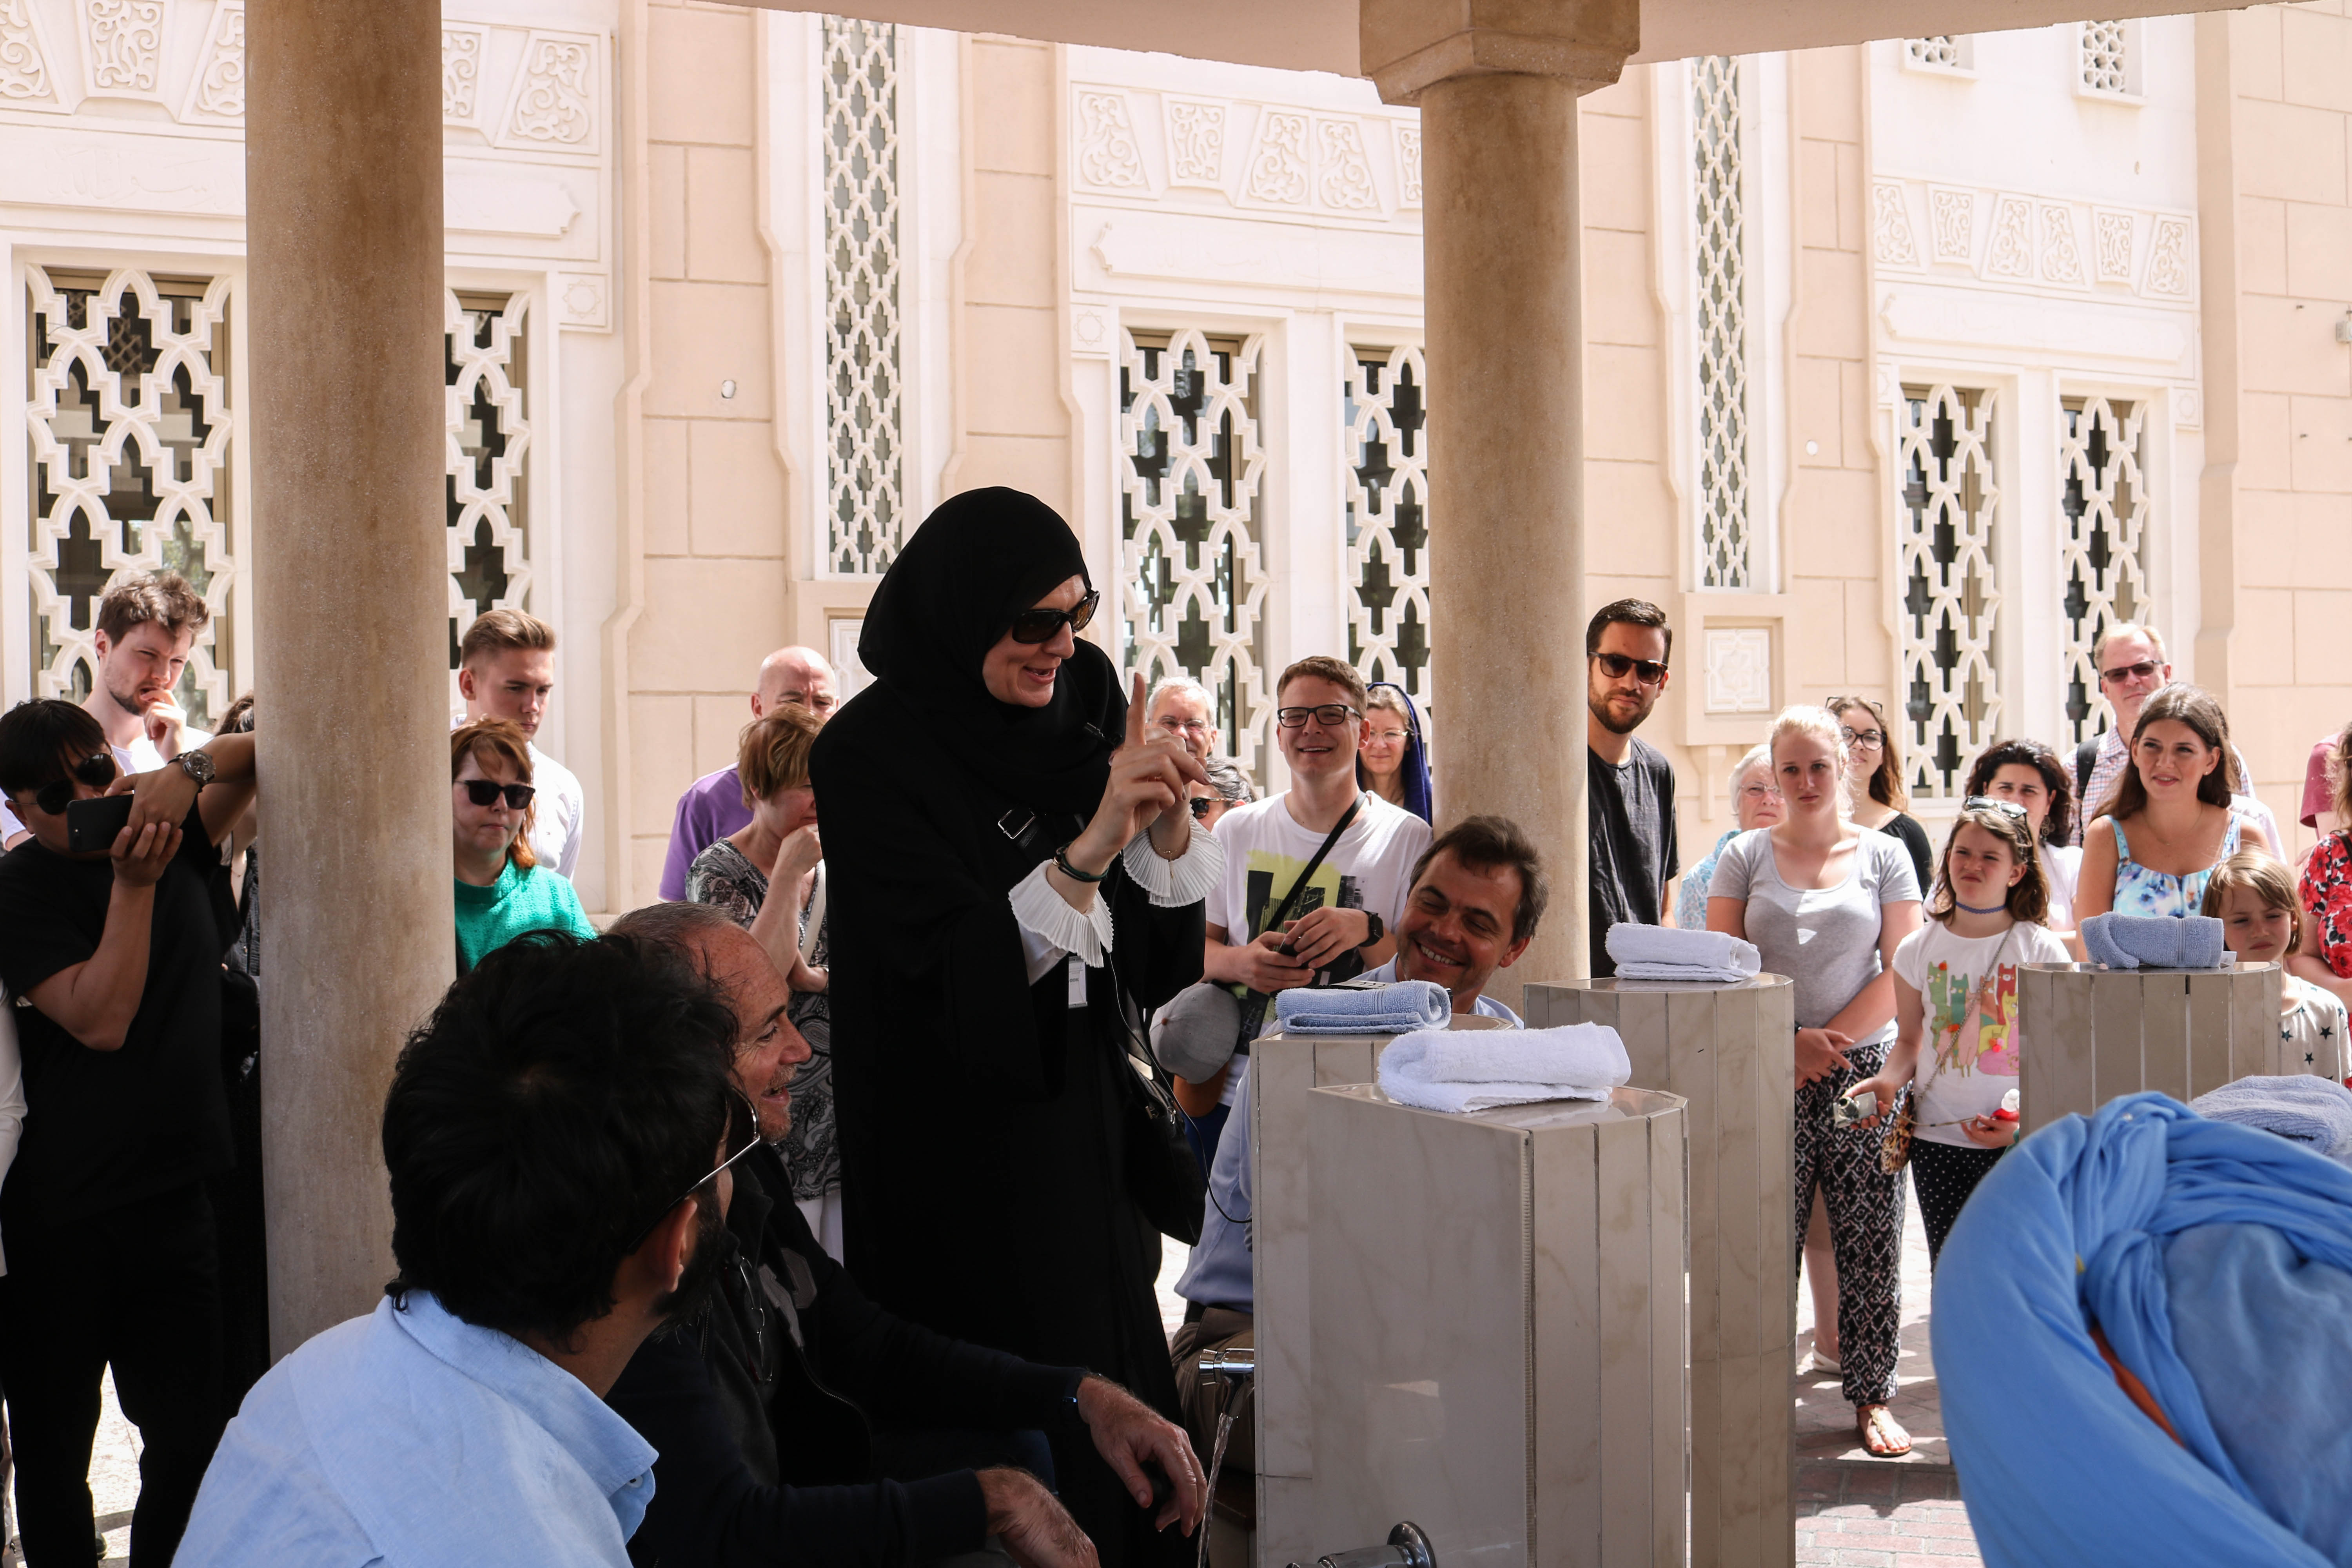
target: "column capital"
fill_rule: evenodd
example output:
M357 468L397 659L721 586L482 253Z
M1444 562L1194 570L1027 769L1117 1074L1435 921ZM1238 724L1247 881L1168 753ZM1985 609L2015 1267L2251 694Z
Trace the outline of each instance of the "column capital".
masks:
M1580 92L1613 84L1640 43L1640 0L1360 0L1361 68L1389 104L1415 104L1423 89L1443 80L1475 75L1525 74L1566 79Z

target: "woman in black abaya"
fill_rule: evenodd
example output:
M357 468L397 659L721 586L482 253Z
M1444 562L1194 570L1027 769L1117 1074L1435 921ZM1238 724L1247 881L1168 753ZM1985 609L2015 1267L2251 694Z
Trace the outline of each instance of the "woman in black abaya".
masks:
M1156 1007L1201 976L1204 897L1223 868L1216 841L1193 828L1185 786L1202 773L1181 747L1144 737L1109 658L1076 636L1097 603L1067 524L1034 497L999 488L963 494L940 506L908 542L867 609L858 652L875 680L828 723L812 757L830 876L835 1078L848 1266L871 1297L928 1327L1053 1365L1082 1365L1126 1386L1171 1420L1179 1411L1154 1289L1160 1239L1130 1191L1129 1166L1160 1152L1127 1147L1131 1077L1120 1001ZM1108 1567L1191 1560L1193 1543L1152 1523L1080 1431L1054 1436L1057 1489Z

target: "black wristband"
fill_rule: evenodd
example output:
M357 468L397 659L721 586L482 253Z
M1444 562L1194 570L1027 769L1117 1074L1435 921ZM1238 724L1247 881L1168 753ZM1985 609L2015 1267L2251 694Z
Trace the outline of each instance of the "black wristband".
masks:
M1375 911L1364 910L1369 924L1369 932L1363 942L1356 945L1360 948L1370 946L1380 942L1386 933L1386 928L1381 916Z
M1066 875L1082 883L1094 884L1101 882L1108 876L1109 869L1108 866L1100 873L1089 874L1077 869L1066 859L1066 849L1070 847L1066 844L1056 849L1053 864Z

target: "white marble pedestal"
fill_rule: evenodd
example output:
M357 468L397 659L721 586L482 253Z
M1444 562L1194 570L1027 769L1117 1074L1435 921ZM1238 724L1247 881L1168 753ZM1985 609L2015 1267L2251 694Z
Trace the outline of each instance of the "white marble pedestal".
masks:
M1381 1541L1397 1520L1411 1519L1430 1535L1438 1562L1489 1568L1641 1563L1676 1568L1685 1561L1685 1121L1683 1101L1668 1094L1622 1089L1608 1102L1562 1101L1451 1117L1406 1108L1360 1084L1307 1090L1297 1128L1314 1174L1315 1209L1307 1237L1312 1468L1305 1474L1260 1472L1257 1562L1273 1566ZM1263 1368L1269 1337L1262 1317L1257 1338Z
M1679 1095L1688 1105L1691 1561L1695 1567L1792 1564L1790 1350L1794 1336L1793 1134L1793 986L1786 978L1769 974L1732 986L1600 978L1526 986L1526 1015L1530 1027L1589 1022L1615 1026L1628 1049L1633 1085Z
M2021 1113L2027 1134L2071 1113L2088 1115L2114 1098L2143 1090L2158 1090L2183 1102L2242 1077L2314 1072L2341 1080L2345 1070L2341 1040L2323 1061L2289 1060L2280 1037L2284 967L2270 963L2223 971L2108 970L2087 964L2035 964L2020 966Z

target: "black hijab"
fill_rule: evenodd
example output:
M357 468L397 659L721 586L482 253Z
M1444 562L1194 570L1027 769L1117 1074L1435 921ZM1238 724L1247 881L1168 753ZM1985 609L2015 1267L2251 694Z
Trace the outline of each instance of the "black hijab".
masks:
M1089 816L1097 808L1108 779L1109 752L1123 734L1127 705L1118 670L1105 652L1082 637L1060 668L1051 703L1036 709L1000 701L989 693L982 679L982 656L1007 633L1014 617L1073 575L1090 581L1078 542L1062 518L1036 498L1011 489L994 488L961 493L938 507L905 543L867 607L857 651L867 671L935 726L937 742L980 777L1031 810Z

